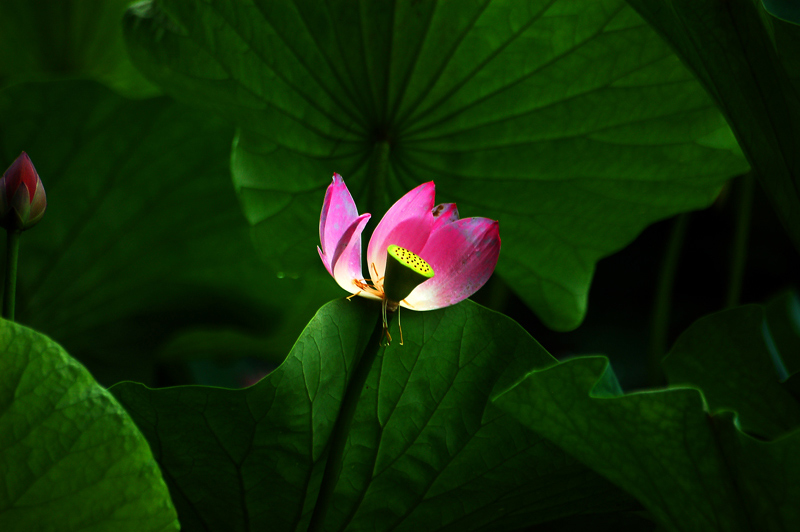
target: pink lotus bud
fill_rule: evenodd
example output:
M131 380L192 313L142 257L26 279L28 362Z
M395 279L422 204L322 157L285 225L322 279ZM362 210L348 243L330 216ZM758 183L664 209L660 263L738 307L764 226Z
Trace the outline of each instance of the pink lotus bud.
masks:
M0 179L0 224L8 230L25 230L34 226L42 217L46 208L46 194L41 181L28 155L24 152L13 162Z

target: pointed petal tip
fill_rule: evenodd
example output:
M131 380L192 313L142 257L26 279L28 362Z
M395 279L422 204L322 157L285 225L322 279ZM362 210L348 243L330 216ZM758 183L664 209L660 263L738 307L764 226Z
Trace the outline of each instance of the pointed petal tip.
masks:
M327 187L320 216L320 240L323 251L330 254L336 247L344 232L358 216L356 205L347 187L339 173L334 173L332 181Z
M434 181L429 181L420 184L415 187L405 194L398 202L402 200L407 197L413 197L421 193L430 194L432 197L435 193L435 185Z
M330 265L328 258L323 252L321 248L317 245L318 252L323 264L330 275L333 276L333 272Z
M435 185L434 181L430 181L423 183L415 188L421 189L425 188L425 189L429 188L435 190Z

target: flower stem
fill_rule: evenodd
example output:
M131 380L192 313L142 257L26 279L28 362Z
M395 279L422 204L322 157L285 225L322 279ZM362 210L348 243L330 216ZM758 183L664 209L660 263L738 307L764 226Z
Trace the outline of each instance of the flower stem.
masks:
M672 295L680 254L688 227L689 215L685 213L675 218L659 274L652 315L648 370L649 384L653 386L661 385L665 382L661 366L661 360L666 352L669 329Z
M738 182L738 198L735 233L731 248L731 267L726 302L726 307L732 307L738 305L740 300L746 261L746 256L749 233L755 180L752 173L748 173L740 178Z
M4 291L3 308L3 318L13 321L15 312L15 298L18 256L19 252L19 240L21 231L17 230L7 230L6 262Z
M383 320L377 320L372 334L353 370L353 375L345 391L340 410L330 437L328 447L328 454L317 500L307 530L309 532L317 532L323 530L326 515L331 503L333 493L342 469L345 447L354 415L368 376L378 353L385 348L381 344L384 329Z

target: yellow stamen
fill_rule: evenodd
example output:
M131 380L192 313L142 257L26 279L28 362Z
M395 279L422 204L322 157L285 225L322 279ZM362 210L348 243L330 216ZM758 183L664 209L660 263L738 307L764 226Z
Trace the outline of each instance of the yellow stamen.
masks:
M372 262L372 267L375 272L377 283L369 279L353 279L353 284L359 288L359 292L353 295L357 295L362 292L366 292L379 298L384 299L384 293L382 285L383 277L378 278L376 266Z
M379 277L377 269L375 263L371 263L372 268L375 273L375 277L377 280L377 282L378 284L383 283L382 282L385 277Z
M387 313L397 311L398 313L398 327L400 331L400 345L404 345L404 341L403 336L399 313L399 302L391 301L387 298L383 288L383 282L386 276L379 276L375 263L371 263L370 266L374 273L374 280L368 279L353 279L353 283L359 290L355 293L350 295L346 299L350 300L363 292L368 293L382 300L381 304L383 328L383 334L381 338L381 346L386 346L390 345L392 338L389 332ZM404 298L402 302L413 308ZM430 267L420 259L424 266L430 269ZM429 274L432 276L432 269Z

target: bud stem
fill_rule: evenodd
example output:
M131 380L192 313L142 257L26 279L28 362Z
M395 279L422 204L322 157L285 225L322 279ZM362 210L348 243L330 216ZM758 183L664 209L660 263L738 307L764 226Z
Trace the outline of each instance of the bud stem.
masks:
M15 300L17 269L18 256L19 252L19 238L22 231L16 230L7 230L6 263L2 317L13 322L15 311Z

